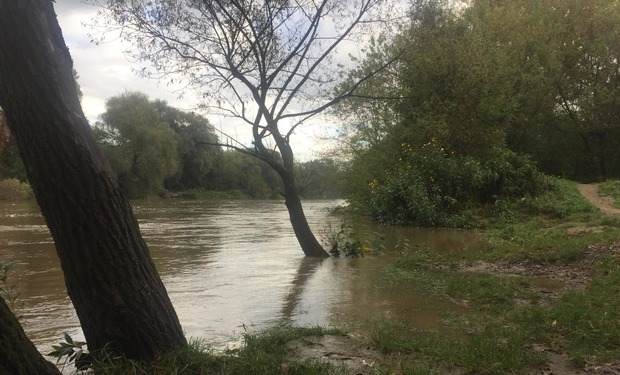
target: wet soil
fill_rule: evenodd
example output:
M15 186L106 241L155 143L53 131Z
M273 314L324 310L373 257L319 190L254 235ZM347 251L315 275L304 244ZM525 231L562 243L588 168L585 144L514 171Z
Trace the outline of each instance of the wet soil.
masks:
M371 375L376 365L380 363L385 363L390 360L388 356L373 348L349 336L345 336L327 335L328 336L312 336L292 341L287 345L293 352L289 359L300 361L309 360L317 360L328 363L339 368L345 368L348 375ZM286 373L286 367L284 367L282 372Z
M540 304L547 305L568 291L585 289L591 279L594 266L602 256L620 256L620 241L606 246L589 246L584 249L578 259L570 264L541 264L524 262L518 263L500 262L492 263L480 261L461 266L456 272L480 272L519 276L528 276L545 282L533 283L543 297ZM377 363L389 362L392 358L349 336L325 336L321 337L308 337L288 343L292 351L291 359L302 360L310 359L324 361L336 366L346 368L347 375L370 375L375 373L374 368ZM565 354L553 348L537 345L532 350L545 353L549 359L547 366L531 371L529 375L583 375L587 374L610 375L620 375L620 361L604 364L578 366ZM596 184L580 184L577 189L585 198L607 215L620 215L620 209L613 208L613 200L609 197L600 196ZM286 364L283 364L282 373L287 373ZM458 369L449 374L459 374ZM588 228L589 231L597 228Z

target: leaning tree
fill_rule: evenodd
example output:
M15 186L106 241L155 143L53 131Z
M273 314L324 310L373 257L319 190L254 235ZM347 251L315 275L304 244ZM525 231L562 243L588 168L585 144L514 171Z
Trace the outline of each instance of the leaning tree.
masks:
M115 176L97 145L92 131L81 109L72 69L72 62L50 0L4 1L0 2L0 102L17 143L30 182L55 243L65 278L68 293L74 305L90 350L95 351L105 348L133 359L149 359L162 352L186 343L179 321L152 260L128 201ZM11 358L3 351L16 348L1 345L0 358ZM3 307L0 311L0 328L5 326ZM23 341L17 333L16 340Z
M380 64L364 72L359 81L343 90L336 90L337 83L344 73L356 66L355 54L363 54L363 45L371 40L373 35L396 27L402 12L395 12L388 0L213 0L209 1L187 0L110 0L103 2L92 0L103 8L95 24L106 31L103 35L116 31L133 45L126 53L148 63L141 73L147 76L183 81L203 99L204 110L235 118L252 130L252 145L243 144L239 139L226 135L219 146L230 148L262 160L274 169L282 179L285 201L296 236L306 256L328 256L310 229L303 210L295 179L294 154L290 142L292 135L299 126L346 98L352 96L359 85L391 63L394 57L388 57Z

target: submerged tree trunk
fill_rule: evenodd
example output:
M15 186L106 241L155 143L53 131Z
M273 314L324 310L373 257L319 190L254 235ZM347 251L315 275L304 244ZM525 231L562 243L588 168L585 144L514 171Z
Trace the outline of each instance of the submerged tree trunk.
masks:
M2 297L0 297L0 374L23 375L61 375L60 371L51 363L46 360L37 350L33 343L27 337L18 321Z
M329 255L320 244L311 230L307 221L302 205L299 193L296 187L293 171L286 172L281 175L283 181L285 202L293 229L297 239L305 255L312 257L329 257Z
M134 359L150 359L158 353L186 343L179 321L142 238L130 206L113 173L96 144L94 137L80 106L72 71L72 62L53 9L51 0L33 0L23 1L1 0L0 5L0 102L16 140L33 190L54 240L64 274L68 293L73 302L91 353L104 347Z

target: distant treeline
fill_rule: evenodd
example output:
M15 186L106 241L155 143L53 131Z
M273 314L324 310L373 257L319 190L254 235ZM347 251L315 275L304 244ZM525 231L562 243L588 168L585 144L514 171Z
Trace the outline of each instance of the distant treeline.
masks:
M185 112L169 106L166 102L159 100L151 101L144 93L130 92L107 99L106 111L93 126L96 138L125 190L131 198L139 198L171 192L193 192L187 196L196 196L196 190L228 192L230 196L264 199L281 198L281 180L271 168L259 160L233 150L225 150L215 145L219 139L207 119L193 112ZM298 188L304 198L337 198L340 194L337 176L339 168L332 159L319 159L297 163ZM7 128L2 126L0 145L0 179L15 179L26 182L27 178L16 146Z

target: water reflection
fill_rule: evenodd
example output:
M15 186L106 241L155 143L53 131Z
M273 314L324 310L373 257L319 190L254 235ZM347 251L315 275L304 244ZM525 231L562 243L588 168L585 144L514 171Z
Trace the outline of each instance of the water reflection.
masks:
M295 275L291 283L290 290L284 300L284 304L282 310L282 317L286 319L293 319L295 310L299 307L305 287L311 277L324 260L322 259L311 258L303 257L300 261Z
M134 210L146 241L187 336L205 338L211 346L222 347L239 337L247 325L264 328L282 319L288 319L296 324L345 325L367 331L368 324L385 317L395 317L423 328L439 327L443 312L457 307L410 290L403 292L382 288L380 281L384 266L401 257L398 251L386 251L384 255L363 259L306 259L298 247L283 202L261 201L205 202L164 200L133 202ZM51 344L58 342L65 331L83 340L78 321L66 293L63 277L48 230L36 207L27 203L0 205L0 259L21 261L12 281L17 283L22 293L22 325L41 351L48 352ZM376 231L384 233L386 249L393 248L400 238L407 238L413 243L425 243L435 251L461 251L482 245L474 234L460 231L417 229L379 226L371 222L358 220L350 223L359 234L369 240ZM327 214L326 209L337 201L314 201L304 203L310 226L316 233L341 226L339 218Z

